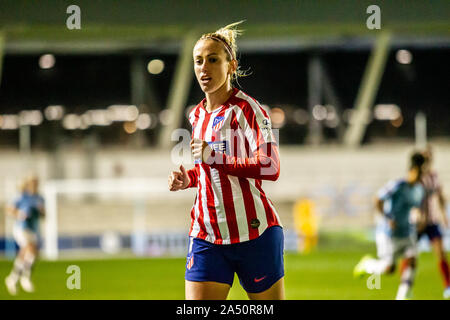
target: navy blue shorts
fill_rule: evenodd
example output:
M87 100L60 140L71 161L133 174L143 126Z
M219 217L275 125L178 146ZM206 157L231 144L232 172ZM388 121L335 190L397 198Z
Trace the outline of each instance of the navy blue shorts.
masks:
M429 224L431 225L427 225L419 234L418 232L418 239L420 239L423 235L427 235L430 241L431 241L436 238L442 238L442 234L440 228L438 224Z
M284 276L284 263L283 259L284 241L283 229L279 226L274 226L267 229L256 239L235 244L227 245L217 245L198 238L190 238L190 249L187 256L185 279L191 281L210 281L229 284L232 287L235 271L238 276L242 286L248 293L259 293L267 290L280 279Z

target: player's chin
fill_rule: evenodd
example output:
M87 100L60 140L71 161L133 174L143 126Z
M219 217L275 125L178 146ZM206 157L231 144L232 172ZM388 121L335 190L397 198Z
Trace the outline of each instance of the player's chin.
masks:
M210 93L211 91L209 86L207 85L200 84L200 86L201 90L205 93Z
M205 84L200 82L200 87L204 93L212 93L216 91L217 90L217 86L210 82Z

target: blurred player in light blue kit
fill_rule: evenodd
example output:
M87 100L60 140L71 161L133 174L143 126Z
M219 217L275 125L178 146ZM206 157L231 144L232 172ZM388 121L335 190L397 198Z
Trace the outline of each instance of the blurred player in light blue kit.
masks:
M24 291L29 292L34 292L34 287L31 278L32 269L38 255L39 245L38 241L39 223L39 218L44 216L44 199L38 193L38 186L39 182L37 176L31 175L23 181L20 188L21 193L18 199L14 202L13 206L7 209L8 214L14 217L16 221L14 226L13 233L14 238L20 249L14 262L11 273L5 278L5 283L9 293L12 295L17 295L17 285L19 282Z
M382 215L377 226L376 237L377 251L378 259L374 259L369 255L364 256L354 269L354 277L360 277L365 274L385 274L392 273L395 269L396 260L401 257L405 259L405 267L402 271L401 276L401 282L398 289L396 297L397 300L403 300L411 297L411 291L414 280L416 266L417 248L417 234L415 224L411 223L411 213L419 214L419 210L425 197L425 191L423 186L420 181L422 176L425 159L421 153L415 153L411 156L410 163L410 167L406 179L400 179L391 181L387 184L378 192L376 204L377 209Z

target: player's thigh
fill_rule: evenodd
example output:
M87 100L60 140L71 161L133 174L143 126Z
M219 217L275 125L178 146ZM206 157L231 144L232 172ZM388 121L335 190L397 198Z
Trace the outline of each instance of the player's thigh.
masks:
M201 282L185 280L185 296L186 300L226 300L231 286L227 284L223 283L208 281Z
M376 239L377 257L381 259L388 257L392 257L394 254L394 245L392 237L388 236L386 233L382 232L378 232L377 231L375 241Z
M377 255L380 262L384 264L384 268L385 272L389 273L394 270L395 266L394 267L395 261L395 243L393 238L384 233L381 232L376 234L376 239Z
M438 237L435 237L430 241L433 248L433 249L438 257L441 260L445 258L445 252L443 244L442 238Z
M285 299L284 278L283 276L281 279L280 279L268 289L265 291L258 293L251 293L247 292L249 299L254 300L283 300Z
M31 245L35 244L37 245L37 234L27 229L16 227L15 227L13 231L13 235L14 239L19 246L24 252L28 251Z
M25 246L25 251L27 255L32 255L33 257L37 257L38 253L38 246L36 242L34 242L30 241L29 243L28 241L26 248Z
M203 240L190 238L189 250L187 256L185 270L185 287L186 299L204 300L203 299L221 300L226 298L233 282L234 276L234 272L232 264L223 253L224 249L221 245L215 245Z
M262 293L268 291L273 287L273 292L283 289L282 282L278 283L284 276L284 237L282 228L278 226L274 226L265 230L262 235L255 239L244 243L239 246L235 252L237 256L237 262L236 272L239 278L240 283L246 292L252 294ZM277 282L278 284L274 287Z
M418 254L417 246L417 242L415 236L410 236L412 237L401 239L400 238L396 244L396 258L402 256L408 261L408 264L412 266L415 265L416 258Z

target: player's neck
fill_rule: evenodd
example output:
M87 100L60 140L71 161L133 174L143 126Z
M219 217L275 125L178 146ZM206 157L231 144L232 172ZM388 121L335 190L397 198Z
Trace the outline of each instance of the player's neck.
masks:
M209 112L211 112L215 110L225 103L230 97L233 93L233 89L230 83L226 83L228 84L225 84L213 93L205 93L206 99L205 105L205 109Z
M405 179L408 184L412 186L413 185L419 182L419 181L418 177L411 173L405 178L407 179Z

